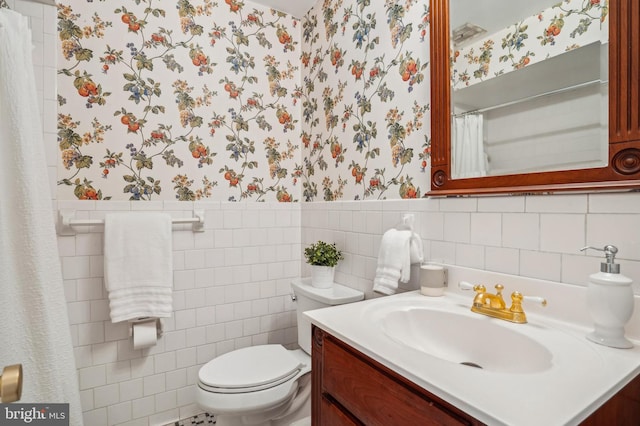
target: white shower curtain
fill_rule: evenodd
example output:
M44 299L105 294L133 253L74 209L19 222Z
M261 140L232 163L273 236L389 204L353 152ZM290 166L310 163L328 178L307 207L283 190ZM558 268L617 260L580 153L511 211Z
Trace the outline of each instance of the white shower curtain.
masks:
M483 176L487 176L488 166L487 156L484 151L483 142L483 118L482 114L469 114L453 118L452 135L452 178L466 178Z
M70 403L70 425L83 425L79 391L52 212L51 198L38 102L36 94L32 55L31 34L27 18L9 9L0 9L0 369L7 365L23 363L24 379L22 403Z

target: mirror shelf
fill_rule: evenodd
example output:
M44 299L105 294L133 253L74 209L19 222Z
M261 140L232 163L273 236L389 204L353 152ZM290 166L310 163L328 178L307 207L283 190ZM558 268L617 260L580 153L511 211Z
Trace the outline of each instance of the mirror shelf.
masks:
M502 175L457 179L451 179L452 160L451 153L451 112L452 100L450 60L450 47L449 0L431 0L431 105L432 121L431 170L431 191L428 196L535 193L545 193L561 191L627 190L640 188L640 4L635 0L609 0L609 122L608 165L604 167Z

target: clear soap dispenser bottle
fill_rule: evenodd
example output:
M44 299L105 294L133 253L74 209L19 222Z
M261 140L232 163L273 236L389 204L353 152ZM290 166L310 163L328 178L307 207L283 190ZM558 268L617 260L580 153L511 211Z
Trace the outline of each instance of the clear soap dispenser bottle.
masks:
M601 263L600 272L590 275L587 291L587 302L589 312L594 322L594 331L585 336L590 340L599 344L616 348L632 348L633 344L624 337L624 327L631 317L634 309L634 298L631 279L620 274L620 265L615 263L615 256L619 250L614 246L607 245L602 249L591 247L583 247L581 251L592 249L605 252L606 262Z

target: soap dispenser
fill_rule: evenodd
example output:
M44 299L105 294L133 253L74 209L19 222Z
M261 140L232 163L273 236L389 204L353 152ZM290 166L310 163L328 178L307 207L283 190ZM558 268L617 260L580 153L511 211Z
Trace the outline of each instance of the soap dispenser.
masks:
M581 251L592 249L605 252L606 262L601 263L600 272L590 275L587 290L587 303L589 312L594 322L594 331L585 336L590 340L599 344L616 348L632 348L633 344L624 337L624 327L631 317L634 309L634 297L632 287L632 280L620 274L620 265L615 263L615 256L618 250L615 246L607 245L602 249L591 247L583 247Z

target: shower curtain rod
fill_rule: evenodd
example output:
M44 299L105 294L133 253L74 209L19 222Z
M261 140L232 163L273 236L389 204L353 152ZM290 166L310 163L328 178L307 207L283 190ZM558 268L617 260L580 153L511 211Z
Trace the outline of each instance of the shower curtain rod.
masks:
M45 5L56 6L55 0L23 0L28 2L37 3ZM8 4L6 0L0 0L0 9L3 8L9 8Z
M589 86L599 83L604 84L608 83L608 80L604 81L597 79L590 81L581 83L571 86L549 91L544 93L538 94L496 105L460 113L452 115L455 117L461 117L473 114L478 114L492 110L501 108L547 96L562 93Z

